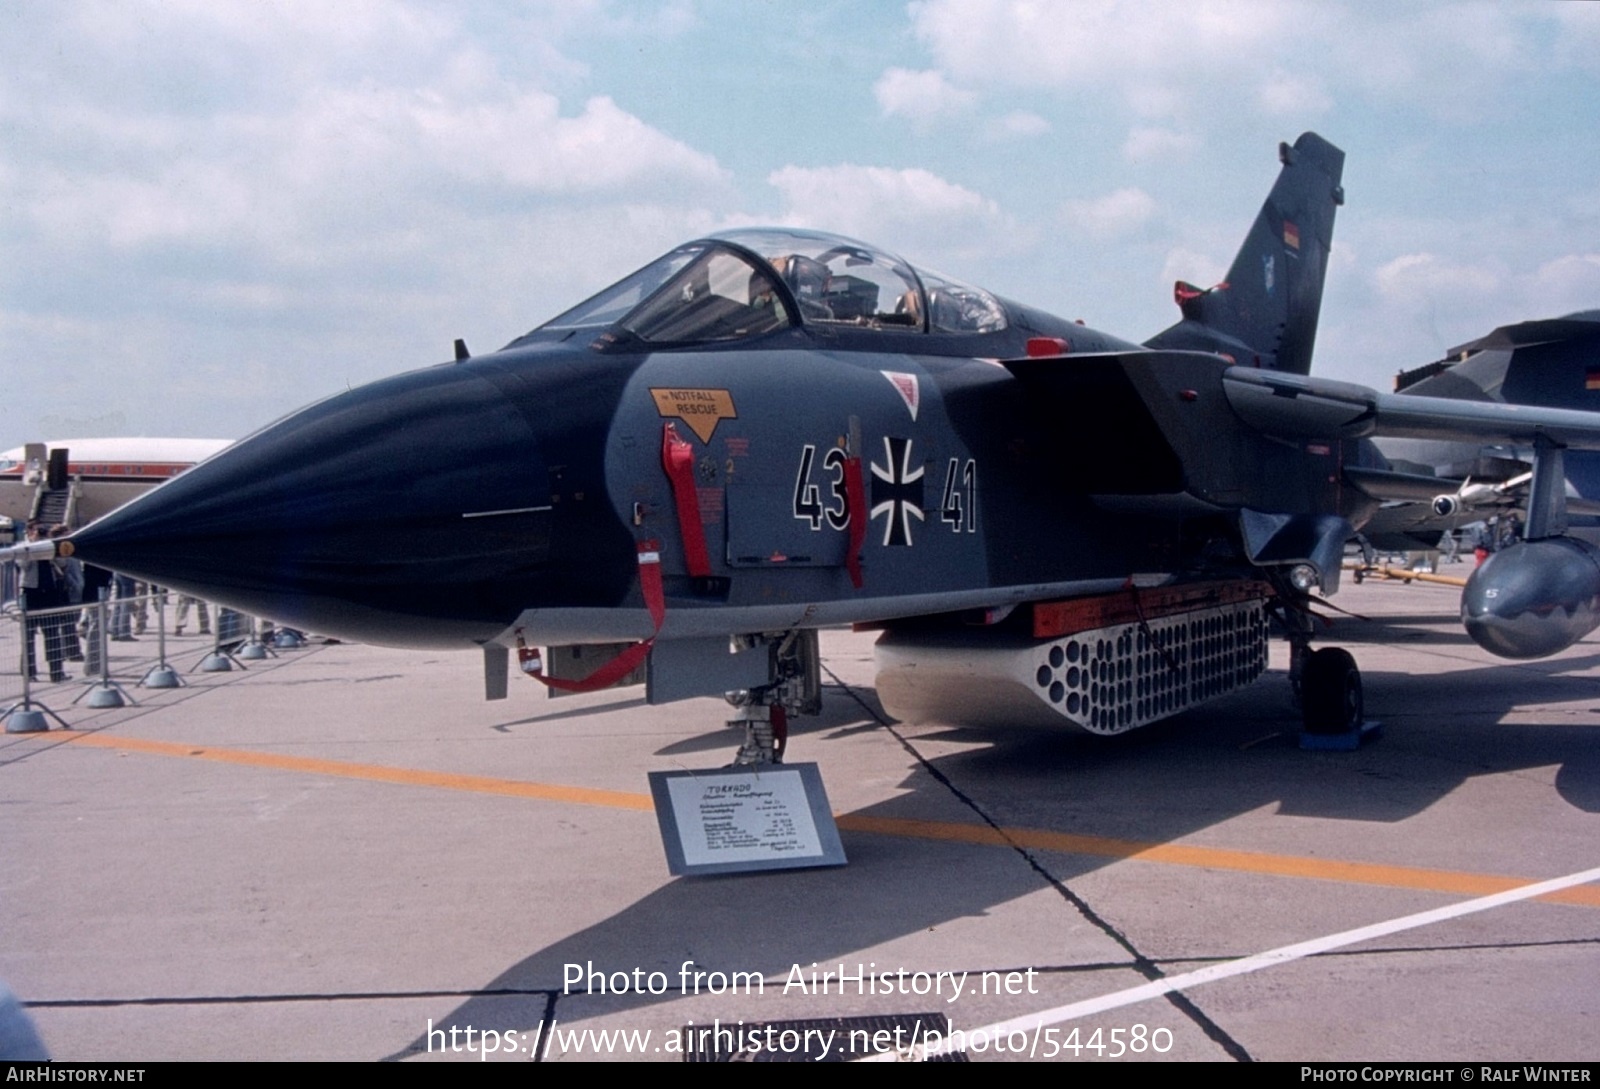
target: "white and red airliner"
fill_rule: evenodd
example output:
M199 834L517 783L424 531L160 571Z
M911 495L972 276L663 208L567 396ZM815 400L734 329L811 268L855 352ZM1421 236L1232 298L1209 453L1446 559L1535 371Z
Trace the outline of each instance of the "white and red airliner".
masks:
M50 451L66 449L66 476L77 484L78 491L73 520L79 525L92 521L225 448L233 440L148 437L78 438L30 444L0 453L0 514L20 524L28 518L38 484L49 472Z

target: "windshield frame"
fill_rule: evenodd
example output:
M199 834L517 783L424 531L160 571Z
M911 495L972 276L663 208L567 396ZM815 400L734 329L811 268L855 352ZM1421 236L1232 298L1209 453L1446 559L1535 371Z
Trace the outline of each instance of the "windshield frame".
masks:
M722 344L758 338L797 328L825 335L860 332L870 335L912 334L969 336L1002 332L1011 325L1007 305L985 289L936 273L925 273L892 253L844 236L787 227L755 227L724 231L682 244L532 330L513 345L548 336L562 339L583 333L595 333L594 348L644 344L663 348L701 344ZM675 315L669 299L673 292L704 312L699 316ZM730 269L711 267L730 258L738 263Z

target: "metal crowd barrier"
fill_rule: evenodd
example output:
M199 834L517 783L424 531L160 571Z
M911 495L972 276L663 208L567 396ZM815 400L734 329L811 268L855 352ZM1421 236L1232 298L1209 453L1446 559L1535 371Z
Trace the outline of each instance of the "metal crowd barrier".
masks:
M4 602L0 623L0 716L8 733L48 730L51 719L63 728L71 728L62 716L73 704L101 710L136 703L129 687L172 688L184 684L175 660L189 663L189 670L216 672L247 668L241 659L260 658L273 653L262 641L260 621L236 612L158 589L119 594L107 587L97 602L46 609L27 609L23 594Z

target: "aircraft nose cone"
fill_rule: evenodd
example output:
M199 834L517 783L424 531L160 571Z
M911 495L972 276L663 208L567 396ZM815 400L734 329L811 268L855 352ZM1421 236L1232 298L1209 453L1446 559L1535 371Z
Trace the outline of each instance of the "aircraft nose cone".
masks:
M407 373L323 400L257 433L75 534L74 543L84 560L298 627L395 645L452 645L489 638L503 630L517 613L514 588L527 582L549 555L550 484L533 425L498 385L495 370L461 364Z

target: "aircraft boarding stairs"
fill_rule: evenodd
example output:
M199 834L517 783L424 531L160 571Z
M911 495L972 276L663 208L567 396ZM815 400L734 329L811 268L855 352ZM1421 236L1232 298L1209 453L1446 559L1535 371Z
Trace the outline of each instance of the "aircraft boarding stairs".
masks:
M64 448L52 449L44 457L42 443L36 453L35 444L29 444L26 452L27 478L29 482L36 482L36 488L30 510L29 520L37 520L46 527L63 524L75 527L76 503L78 491L77 484L68 475L68 450Z

